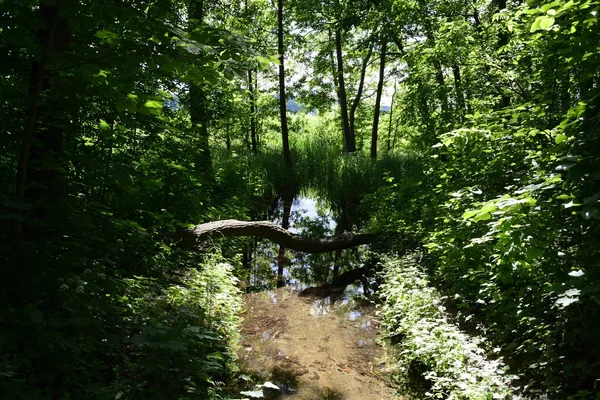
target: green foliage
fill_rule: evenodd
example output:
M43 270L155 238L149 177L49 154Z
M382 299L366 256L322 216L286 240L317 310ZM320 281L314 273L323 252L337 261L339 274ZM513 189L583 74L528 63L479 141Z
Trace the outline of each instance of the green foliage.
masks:
M383 260L384 267L383 274L384 283L380 289L380 295L384 302L381 311L383 315L383 326L388 338L386 347L393 362L392 378L403 392L427 398L444 399L475 399L479 400L512 398L514 393L510 382L515 378L506 374L508 367L499 359L494 360L487 357L484 339L466 334L457 327L448 314L443 304L444 300L430 284L428 277L416 260L420 255L413 254L400 258L391 256Z
M0 50L5 57L0 68L0 206L0 263L7 266L0 281L2 334L0 340L0 391L12 398L212 398L231 371L239 302L232 271L245 278L239 255L250 247L245 239L233 239L203 255L184 252L168 239L175 230L205 221L226 218L261 219L276 193L304 191L317 194L343 229L383 232L378 251L427 250L427 274L407 260L388 260L384 286L389 332L406 334L404 367L425 368L435 396L486 398L497 372L479 376L471 362L478 352L475 342L450 324L430 283L447 296L444 300L462 324L493 343L519 378L513 383L532 396L591 398L598 393L600 346L600 267L598 259L600 192L598 121L600 88L598 3L588 0L509 2L416 1L323 3L293 0L286 8L290 29L286 35L290 88L308 108L289 117L294 172L283 166L275 81L275 40L269 32L275 25L275 9L263 0L204 5L202 21L190 17L190 3L178 0L90 1L3 0L1 4ZM335 93L340 77L336 72L333 33L340 31L349 107L357 90L363 60L386 38L390 41L387 76L399 86L392 111L381 119L388 128L387 150L375 163L363 153L370 135L374 66L367 63L364 96L358 99L354 125L359 152L344 155ZM250 122L256 127L258 155L250 152ZM311 236L328 233L321 225L302 223ZM439 346L443 338L456 346L446 354ZM248 88L247 70L254 71L254 88ZM310 259L327 266L331 258ZM190 86L200 90L202 96L190 95ZM209 151L203 129L212 136Z

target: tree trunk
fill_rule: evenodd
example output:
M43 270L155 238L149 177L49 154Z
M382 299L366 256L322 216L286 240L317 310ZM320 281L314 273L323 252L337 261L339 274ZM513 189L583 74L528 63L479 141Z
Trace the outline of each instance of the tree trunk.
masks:
M358 83L358 89L356 92L356 96L350 108L350 115L348 116L350 121L350 131L352 136L356 137L356 132L354 129L354 120L356 116L356 111L362 99L362 95L363 89L365 85L365 77L367 70L367 66L373 52L373 47L369 46L369 50L366 56L363 60L361 69L360 70L360 79Z
M336 94L339 94L339 84L337 71L336 67L335 44L335 39L334 39L330 28L328 31L329 41L329 43L333 46L332 50L329 54L330 57L331 71L333 78L334 87Z
M499 49L507 44L508 44L509 38L509 34L508 30L500 28L498 34L498 40L497 45ZM492 2L496 7L496 11L499 12L502 10L507 8L507 1L505 0L493 0Z
M363 60L361 70L359 84L356 96L351 106L349 114L349 122L351 135L356 138L355 125L355 114L358 107L362 98L362 94L364 86L364 82L367 68L372 52L372 48L373 47L369 46L367 55Z
M230 128L230 124L229 120L227 120L226 125L226 148L227 152L230 152L231 150L231 145Z
M447 95L445 85L445 80L441 63L437 59L433 59L433 64L435 69L435 73L436 79L438 86L438 94L441 104L442 114L447 114L449 109Z
M388 128L387 143L387 151L389 152L390 151L391 139L390 141L392 128L393 115L395 98L397 91L397 82L398 81L394 80L394 91L392 95L391 102L389 120Z
M286 108L287 98L285 88L284 50L283 15L283 0L278 0L278 48L280 65L279 66L279 82L280 110L282 142L284 161L287 167L292 168L292 162L289 144L289 139L287 119L287 112Z
M214 183L214 176L212 166L209 144L209 135L207 127L208 123L208 116L206 110L206 104L207 100L204 86L200 84L191 83L189 95L190 97L190 118L192 126L192 132L197 135L198 139L199 149L195 163L197 175L204 177L208 183ZM189 14L192 19L196 20L196 24L190 24L190 29L203 24L203 0L191 0L189 7Z
M338 99L340 104L342 125L346 150L346 152L351 153L356 152L356 146L354 134L350 129L349 118L345 85L342 53L341 32L341 28L337 27L335 33L335 43L337 59L338 95Z
M378 237L373 234L353 234L348 232L320 239L314 239L292 233L269 221L253 221L223 220L200 224L193 228L178 232L175 237L182 247L193 248L197 247L198 242L222 237L237 236L252 236L266 238L286 248L314 254L349 248L373 242Z
M503 29L501 24L498 30L498 40L496 46L498 50L509 43L509 33L507 29ZM510 95L506 93L502 93L500 103L498 108L506 108L510 106L511 100ZM497 12L507 8L507 0L493 0L492 2L495 6Z
M387 40L383 39L381 46L380 55L380 60L379 79L378 83L374 114L372 133L371 144L371 159L375 160L377 157L378 127L379 121L382 94L385 75L385 62L387 46Z
M456 94L457 100L457 104L462 118L465 108L466 110L464 93L462 87L461 77L460 70L458 65L453 65L452 68L454 80Z
M252 74L252 69L248 69L248 87L250 99L250 117L251 139L251 144L252 148L251 149L253 154L257 154L256 128L256 122L255 118L256 116L255 103L254 88Z
M31 101L25 120L16 176L16 196L21 199L40 200L49 190L56 194L59 189L57 169L47 164L49 159L55 158L61 151L63 135L62 136L63 125L59 120L64 119L62 113L45 112L41 108L41 94L50 88L50 77L47 73L47 65L49 56L52 51L64 51L70 39L70 34L66 20L60 17L61 0L56 0L55 5L40 5L39 12L44 22L44 27L40 28L36 35L43 48L41 59L32 61L29 94ZM25 235L22 220L16 220L13 226L13 232L15 243L15 261L21 258L24 249ZM39 117L45 117L42 122ZM16 214L21 214L19 209Z

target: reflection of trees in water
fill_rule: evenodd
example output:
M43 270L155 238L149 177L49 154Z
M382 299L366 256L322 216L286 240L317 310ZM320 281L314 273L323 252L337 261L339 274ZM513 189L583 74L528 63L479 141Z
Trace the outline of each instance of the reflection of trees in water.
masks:
M251 272L249 280L249 290L254 291L267 290L288 285L292 282L300 283L306 285L329 283L344 272L361 266L359 253L356 249L352 249L320 254L309 254L291 251L265 240L254 240L254 247L251 246L252 254L245 256L245 260L249 265ZM311 238L320 238L334 234L339 234L353 227L347 212L348 202L336 202L332 204L345 205L337 210L331 210L327 200L317 199L314 203L310 197L297 196L294 192L279 192L269 205L267 212L269 219L279 224L286 229L292 228L295 232Z

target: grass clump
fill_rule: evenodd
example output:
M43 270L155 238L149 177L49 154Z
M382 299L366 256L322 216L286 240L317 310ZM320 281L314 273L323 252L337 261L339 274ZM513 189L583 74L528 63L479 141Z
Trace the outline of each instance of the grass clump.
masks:
M515 378L504 373L507 369L501 359L493 360L486 358L482 339L466 334L450 321L442 303L442 299L435 288L431 287L427 275L411 256L400 258L384 258L384 283L381 288L383 319L382 326L390 340L385 344L394 366L392 378L404 392L422 397L453 400L481 400L514 398L511 381Z

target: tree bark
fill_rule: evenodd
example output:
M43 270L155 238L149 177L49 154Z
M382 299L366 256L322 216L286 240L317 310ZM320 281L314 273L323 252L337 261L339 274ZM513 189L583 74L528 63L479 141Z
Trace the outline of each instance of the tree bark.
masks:
M362 98L362 94L364 86L366 71L372 52L372 48L373 47L369 46L367 55L363 60L361 70L359 84L357 91L356 96L351 106L349 114L349 119L350 131L353 136L356 137L355 126L355 117L356 111L359 105Z
M254 88L252 74L252 69L248 69L248 87L250 99L250 117L251 139L251 149L253 154L257 154L256 126L256 116L255 101Z
M199 84L190 83L190 118L193 132L198 134L199 144L199 151L195 162L196 166L196 172L200 175L206 178L207 182L213 183L214 179L209 144L209 135L207 127L208 121L208 116L206 110L206 95L204 86ZM191 24L191 28L202 25L203 21L203 0L191 0L189 7L189 13L191 18L195 19L197 25Z
M455 88L457 100L457 104L462 118L462 114L466 108L465 104L465 100L464 93L462 87L460 69L458 65L454 65L452 66Z
M393 117L394 106L395 98L397 91L397 82L395 78L394 83L394 91L392 95L391 102L389 120L388 128L387 145L387 151L389 152L390 151L391 139L390 141L391 136Z
M58 181L58 173L56 168L48 165L48 159L55 158L62 149L64 113L54 113L48 110L41 109L41 94L50 88L50 77L47 72L48 59L52 51L59 52L64 51L70 39L70 32L66 20L60 17L61 5L61 0L56 0L53 5L40 5L39 10L45 25L38 30L36 35L43 49L41 59L32 61L29 94L31 101L25 120L16 176L16 196L21 199L38 200L52 192L52 197L61 191ZM23 254L26 232L25 234L22 220L15 220L13 226L15 261L21 258ZM17 210L17 214L21 214L21 210ZM39 120L46 117L43 121Z
M230 152L231 150L231 145L230 128L230 124L229 120L227 120L226 125L226 148L227 152Z
M280 110L282 142L284 161L286 165L291 169L292 167L292 162L289 144L289 137L287 119L287 106L286 108L287 98L285 88L284 48L283 17L283 0L278 0L278 49L280 65L279 66L279 82Z
M387 39L383 38L380 51L380 63L379 76L375 106L373 124L372 130L371 147L371 159L375 160L377 156L378 128L383 87L385 72L385 62L387 46Z
M272 241L286 248L314 254L349 248L373 242L378 236L373 234L354 234L346 232L333 236L320 239L313 239L300 235L294 234L270 221L255 221L221 220L198 225L192 229L188 229L177 233L176 238L182 247L193 248L197 246L198 241L234 236L250 236L261 237Z
M333 77L333 81L334 87L336 94L339 93L339 87L338 76L336 68L335 44L335 40L331 31L331 29L328 30L329 43L333 46L331 52L329 52L331 68L331 72Z
M445 80L441 63L437 59L433 59L433 63L435 70L435 74L438 85L438 93L441 104L441 108L444 115L448 113L449 108L448 103L447 92L446 94Z
M341 28L337 26L335 33L335 43L337 60L338 94L338 99L340 104L342 125L343 132L346 150L346 152L351 153L356 152L356 146L354 134L350 129L348 109L347 99L344 76L341 35Z

